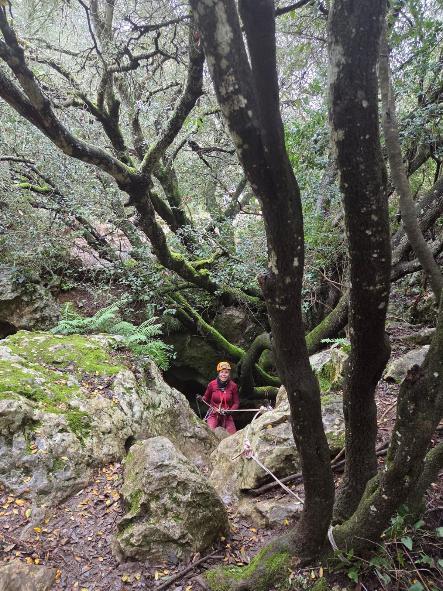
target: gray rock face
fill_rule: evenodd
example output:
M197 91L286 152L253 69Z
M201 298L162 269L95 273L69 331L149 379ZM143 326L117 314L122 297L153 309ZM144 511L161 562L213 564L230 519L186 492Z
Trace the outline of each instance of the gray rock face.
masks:
M401 339L406 342L412 343L416 345L429 345L437 329L430 327L426 327L419 330Z
M28 565L18 560L14 560L4 566L0 567L0 591L50 591L54 584L56 579L56 573L55 569L50 568L38 565Z
M286 394L282 388L278 397L278 405L274 410L266 412L244 429L221 441L211 457L213 469L210 477L210 481L226 503L233 502L239 498L241 490L256 488L264 483L269 478L264 470L253 460L239 456L244 448L245 439L249 441L256 457L270 470L278 477L283 477L298 471L300 466L298 454L294 443L290 421L290 412ZM344 422L341 397L329 395L322 398L322 414L327 437L332 453L337 452L344 444Z
M134 445L125 462L124 481L121 492L129 510L119 523L114 549L118 556L143 560L170 560L174 561L186 559L194 552L202 552L229 529L225 507L213 488L195 466L165 437L155 437Z
M50 293L39 284L24 280L13 267L2 265L0 269L0 323L10 325L18 330L25 329L47 328L53 326L59 318L59 308Z
M205 466L209 463L209 455L219 441L205 424L196 417L183 395L166 384L156 366L149 360L141 361L131 370L113 350L116 343L112 337L100 336L61 336L44 333L20 332L2 341L0 348L0 482L15 493L32 496L35 514L41 516L37 508L49 506L60 501L83 487L88 481L95 466L121 460L126 454L125 444L134 439L163 435L170 438L189 459L198 465Z
M250 519L256 526L270 528L281 525L287 525L293 520L299 517L303 509L303 504L291 496L287 496L280 498L273 498L265 500L255 500L250 498L246 498L241 501L239 509L239 514Z
M388 363L383 376L386 381L392 381L400 384L406 376L408 371L415 365L421 366L429 349L429 345L425 345L419 349L415 349L396 359Z

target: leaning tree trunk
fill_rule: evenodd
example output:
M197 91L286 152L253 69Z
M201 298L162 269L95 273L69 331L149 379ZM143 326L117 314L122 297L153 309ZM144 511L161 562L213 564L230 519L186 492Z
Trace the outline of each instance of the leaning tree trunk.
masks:
M294 439L300 454L305 490L305 506L294 543L306 557L317 554L324 541L331 516L334 490L327 443L322 423L319 386L310 366L304 334L301 309L301 293L304 259L303 223L300 194L285 148L284 133L279 107L279 93L276 62L274 2L270 0L240 0L239 4L251 62L248 61L235 0L212 2L204 0L190 0L199 27L208 64L220 106L226 119L240 159L252 189L261 202L268 244L268 273L260 278L269 314L278 373L287 390L291 409Z
M400 139L396 117L395 97L391 82L389 58L389 48L386 29L383 35L382 45L380 53L380 87L383 110L383 127L391 174L392 181L399 196L400 211L404 228L408 239L429 280L438 304L443 286L443 275L422 233L418 220L416 206L413 199L409 182L403 162Z
M342 521L354 512L368 481L377 471L375 448L377 428L374 391L390 353L384 329L390 286L390 240L386 188L386 176L379 138L378 111L378 88L376 72L379 50L379 42L384 19L386 0L374 0L370 2L350 0L336 0L330 12L329 29L330 120L344 204L350 263L350 293L349 316L351 351L345 374L344 399L346 466L340 492L335 505L335 518Z

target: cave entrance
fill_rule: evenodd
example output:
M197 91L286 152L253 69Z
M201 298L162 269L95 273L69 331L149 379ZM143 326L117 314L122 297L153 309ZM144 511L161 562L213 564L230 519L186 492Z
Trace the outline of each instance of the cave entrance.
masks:
M0 319L0 339L3 339L18 332L17 327L12 324L6 321L1 321Z

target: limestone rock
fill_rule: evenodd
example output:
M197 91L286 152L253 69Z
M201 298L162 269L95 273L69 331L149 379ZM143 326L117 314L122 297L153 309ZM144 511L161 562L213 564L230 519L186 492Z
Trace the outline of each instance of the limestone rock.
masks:
M429 345L426 345L418 349L415 349L388 363L383 376L386 381L392 381L400 384L406 376L408 371L415 365L421 366L429 349Z
M224 307L214 320L214 327L229 341L243 347L248 345L258 334L257 327L250 321L250 316L246 310L240 307L230 306L228 307Z
M436 331L436 328L429 327L425 327L421 329L404 337L402 340L405 342L412 343L416 345L429 345Z
M344 364L348 358L348 354L339 347L332 347L310 356L310 363L313 370L319 381L321 392L325 393L337 390L341 388L343 377Z
M165 437L155 437L145 441L136 443L126 459L122 492L128 511L119 523L114 550L119 555L140 560L170 560L174 561L186 559L194 552L202 552L229 529L227 514L222 502L213 488L195 466Z
M35 565L29 565L17 560L15 560L0 567L0 591L49 591L54 585L56 578L56 570L45 566Z
M155 364L148 360L139 360L130 370L114 348L119 344L115 338L103 335L87 336L62 336L45 333L30 333L22 331L3 340L0 349L0 482L17 494L29 495L33 500L35 514L42 515L38 508L59 502L83 487L89 481L93 467L122 459L126 453L125 445L138 438L164 435L172 439L182 453L198 465L205 466L209 464L209 454L216 446L218 440L205 424L196 417L183 395L166 384Z
M239 508L239 514L250 519L258 527L271 527L279 526L298 518L303 509L303 504L291 496L288 495L281 498L274 498L263 500L252 499L249 497L242 499Z
M294 443L290 421L290 411L286 394L282 390L279 395L279 405L271 411L266 412L244 429L220 442L217 448L211 456L213 470L210 477L210 481L222 497L225 503L230 503L238 499L242 490L256 488L266 482L269 478L265 472L255 461L239 456L243 449L245 440L249 441L256 457L270 470L278 477L283 477L298 471L300 466L298 454ZM332 454L342 448L344 441L344 422L341 397L330 395L322 398L322 414L327 437Z
M4 331L0 336L5 336L16 330L25 329L48 328L54 325L59 317L59 309L51 294L35 280L24 275L15 267L4 265L0 265L0 331Z

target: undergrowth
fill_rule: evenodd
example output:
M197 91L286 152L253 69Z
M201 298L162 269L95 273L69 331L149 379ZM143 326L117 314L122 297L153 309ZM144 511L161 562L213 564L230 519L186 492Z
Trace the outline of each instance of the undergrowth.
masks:
M64 335L79 334L106 334L120 336L119 345L128 349L136 354L149 357L163 370L167 369L173 354L173 347L166 344L159 338L162 334L162 328L157 317L153 316L139 325L123 320L121 310L125 304L125 300L121 300L100 310L90 317L84 317L74 310L72 304L68 303L64 306L61 319L51 332Z
M384 534L382 541L371 556L355 556L352 550L345 552L337 552L329 564L331 572L342 573L362 591L375 588L367 582L376 579L376 588L385 591L399 590L412 591L440 591L443 587L443 527L438 527L432 530L425 527L425 522L421 519L412 523L406 507L403 507L399 513L391 519L391 524Z

